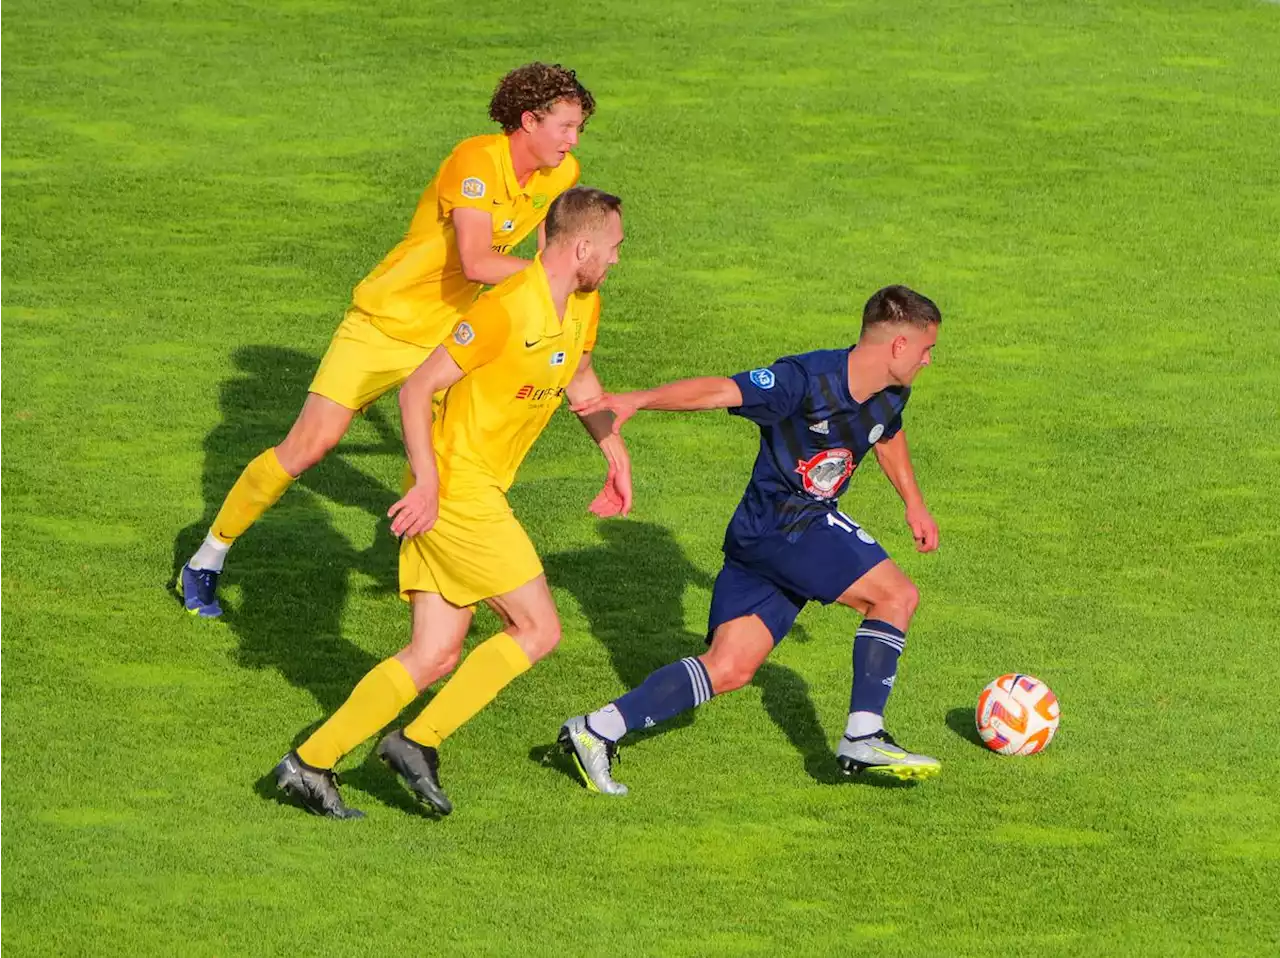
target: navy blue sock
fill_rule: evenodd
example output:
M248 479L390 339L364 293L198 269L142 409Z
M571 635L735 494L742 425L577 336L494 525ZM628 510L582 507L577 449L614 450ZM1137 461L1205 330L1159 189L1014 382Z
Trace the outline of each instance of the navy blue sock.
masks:
M713 694L710 680L704 665L696 657L689 657L660 668L649 675L641 685L620 697L613 703L624 719L628 730L650 727L707 701Z
M881 620L865 619L856 633L853 649L853 680L849 712L868 712L882 716L895 680L898 660L905 644L905 634L895 627Z

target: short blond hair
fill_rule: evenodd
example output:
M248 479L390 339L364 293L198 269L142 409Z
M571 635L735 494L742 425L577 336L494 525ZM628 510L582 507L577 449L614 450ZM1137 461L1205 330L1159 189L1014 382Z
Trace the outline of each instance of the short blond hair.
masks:
M622 202L618 196L591 187L577 186L562 193L551 205L546 218L546 239L549 244L562 234L573 236L601 228L611 213L620 213Z

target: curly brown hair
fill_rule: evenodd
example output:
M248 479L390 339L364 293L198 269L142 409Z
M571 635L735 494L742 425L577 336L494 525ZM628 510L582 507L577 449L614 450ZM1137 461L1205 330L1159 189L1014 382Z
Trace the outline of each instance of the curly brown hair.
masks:
M590 92L579 82L574 71L557 64L549 65L539 62L534 62L510 71L498 84L489 105L489 116L502 126L504 133L511 133L521 128L523 112L530 111L541 117L547 113L561 100L578 103L582 110L584 123L594 112L595 102Z

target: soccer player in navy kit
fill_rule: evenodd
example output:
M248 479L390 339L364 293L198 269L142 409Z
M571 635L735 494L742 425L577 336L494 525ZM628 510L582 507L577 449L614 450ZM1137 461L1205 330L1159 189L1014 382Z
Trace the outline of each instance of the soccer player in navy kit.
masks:
M921 553L937 549L939 532L915 482L901 416L918 370L930 363L942 316L933 301L901 285L878 290L865 305L860 336L854 347L783 357L770 366L732 376L688 379L645 391L599 397L573 410L582 415L610 409L615 415L614 430L641 409L689 411L724 408L759 425L762 442L749 483L724 537L725 562L714 586L708 632L710 647L703 655L686 658L653 672L641 685L592 713L567 720L559 736L591 790L615 795L628 791L610 775L617 743L628 731L655 725L713 697L746 685L809 600L842 604L863 614L853 642L853 679L849 719L836 758L845 773L875 772L905 779L926 779L941 770L938 760L900 747L884 728L883 715L919 593L871 535L836 506L860 460L871 450L906 505L906 518Z

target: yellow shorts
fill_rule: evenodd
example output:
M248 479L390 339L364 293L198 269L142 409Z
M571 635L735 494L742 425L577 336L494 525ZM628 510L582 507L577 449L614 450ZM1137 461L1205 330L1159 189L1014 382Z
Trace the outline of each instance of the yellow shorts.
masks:
M399 582L401 597L407 600L412 591L438 593L456 607L470 606L484 599L508 593L541 575L543 568L532 543L512 511L503 493L494 486L441 497L437 522L428 532L400 543Z
M363 410L388 391L399 387L408 377L434 350L435 346L420 346L390 337L375 326L369 315L352 306L338 328L309 388L310 392L316 393L353 410Z

